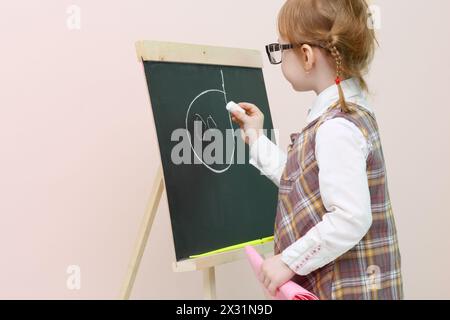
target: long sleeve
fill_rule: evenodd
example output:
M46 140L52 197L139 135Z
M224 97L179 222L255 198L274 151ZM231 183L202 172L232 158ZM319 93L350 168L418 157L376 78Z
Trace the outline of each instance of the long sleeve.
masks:
M260 170L261 174L265 175L271 180L279 187L280 183L280 179L283 171L285 167L287 159L287 154L282 150L275 144L264 135L261 135L256 141L251 144L250 149L250 163L254 166Z
M282 252L282 260L295 272L300 275L305 275L331 262L352 248L365 236L371 225L372 219L370 195L366 170L366 160L368 153L367 142L360 130L351 122L342 118L336 118L327 121L319 127L316 136L316 148L315 153L319 168L319 186L323 204L327 211L322 220L312 228L303 236Z

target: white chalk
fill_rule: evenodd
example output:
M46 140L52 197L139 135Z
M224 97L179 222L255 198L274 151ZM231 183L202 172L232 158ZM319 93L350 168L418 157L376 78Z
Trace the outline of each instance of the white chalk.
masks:
M230 112L236 112L234 111L240 112L244 114L246 114L245 110L237 104L235 102L231 101L226 105L226 109Z

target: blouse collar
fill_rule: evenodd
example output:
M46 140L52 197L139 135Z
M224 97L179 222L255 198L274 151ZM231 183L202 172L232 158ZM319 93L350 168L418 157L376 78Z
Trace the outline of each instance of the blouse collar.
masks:
M339 99L339 94L337 85L333 84L321 92L316 98L312 106L309 110L306 120L308 124L315 120L319 117L334 103ZM366 109L371 112L373 112L368 103L366 95L360 86L357 79L353 77L348 79L341 82L341 85L346 101L352 102Z
M308 125L318 118L334 103L339 100L339 94L337 85L333 84L324 90L318 95L313 103L312 107L309 109L306 121ZM367 100L367 96L360 86L357 79L353 77L343 81L341 83L342 88L344 95L346 101L352 102L360 106L373 113L373 111L370 106ZM301 133L294 133L290 137L293 144L300 134Z

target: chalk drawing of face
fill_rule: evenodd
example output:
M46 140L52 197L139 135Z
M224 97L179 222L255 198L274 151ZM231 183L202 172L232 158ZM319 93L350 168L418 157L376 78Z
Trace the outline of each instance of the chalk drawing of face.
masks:
M192 100L189 105L186 114L186 122L185 120L186 129L189 133L188 138L195 157L208 169L215 173L225 173L231 166L234 155L235 143L234 130L230 114L225 107L228 102L225 88L223 72L221 69L220 73L222 82L222 90L216 89L211 89L203 91ZM205 139L205 132L210 129L218 130L222 138L222 155L220 163L207 163L203 157L203 150L208 144L217 142ZM227 134L232 136L232 151L227 150ZM195 148L195 146L202 144L201 150Z

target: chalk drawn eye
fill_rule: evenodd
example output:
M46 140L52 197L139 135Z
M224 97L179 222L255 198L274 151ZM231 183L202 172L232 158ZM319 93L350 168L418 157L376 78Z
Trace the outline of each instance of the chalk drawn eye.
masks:
M202 116L198 114L195 114L194 117L194 133L197 139L199 139L199 141L202 141L203 139L202 133L207 129L208 124L204 121Z
M210 114L207 119L207 125L209 129L216 129L218 127L216 122L214 120Z

